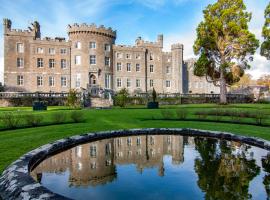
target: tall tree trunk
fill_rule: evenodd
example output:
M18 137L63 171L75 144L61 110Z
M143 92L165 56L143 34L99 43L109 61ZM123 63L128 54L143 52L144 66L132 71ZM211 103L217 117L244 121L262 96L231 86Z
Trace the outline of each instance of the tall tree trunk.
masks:
M221 70L220 77L220 104L227 104L227 92L226 81L224 76L224 72L221 68L220 72Z

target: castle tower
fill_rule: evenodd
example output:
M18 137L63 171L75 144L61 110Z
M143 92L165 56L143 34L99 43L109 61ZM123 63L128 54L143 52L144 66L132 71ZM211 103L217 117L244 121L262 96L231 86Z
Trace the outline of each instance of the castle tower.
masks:
M8 33L6 32L9 31L11 30L12 23L10 19L4 18L3 21L3 26L4 34Z
M172 58L172 70L173 80L175 80L174 84L172 88L174 88L174 91L171 92L180 93L178 92L183 93L183 81L182 77L183 69L183 45L181 44L174 44L171 46Z
M68 32L69 38L71 42L71 88L83 88L87 89L96 88L101 88L112 89L113 58L112 44L115 44L116 35L116 31L114 31L110 28L106 28L103 26L98 27L93 24L89 25L85 24L77 25L79 24L68 25Z
M163 48L163 35L161 33L159 36L158 34L157 41L160 45L161 48Z

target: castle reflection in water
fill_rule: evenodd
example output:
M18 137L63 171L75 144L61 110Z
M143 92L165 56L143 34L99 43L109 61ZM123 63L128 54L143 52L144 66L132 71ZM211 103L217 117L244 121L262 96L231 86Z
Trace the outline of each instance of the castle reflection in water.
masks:
M171 155L173 164L180 165L184 160L184 143L192 144L194 142L192 137L186 137L174 135L143 135L141 136L135 136L105 139L81 145L53 156L45 160L32 171L31 174L37 181L41 181L42 177L42 173L60 173L69 171L69 182L70 186L93 186L113 181L117 177L116 169L116 165L129 164L135 164L138 172L142 173L145 168L150 168L154 167L158 168L158 172L159 176L164 176L164 170L163 155Z

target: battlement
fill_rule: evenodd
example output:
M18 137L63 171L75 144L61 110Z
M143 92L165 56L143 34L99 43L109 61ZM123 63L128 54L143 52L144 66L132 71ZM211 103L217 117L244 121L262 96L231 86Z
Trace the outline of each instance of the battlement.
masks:
M65 39L67 38L57 37L53 38L49 37L44 37L46 38L36 38L35 41L45 42L60 43L67 43L70 42Z
M88 33L104 35L109 37L116 38L116 31L112 30L112 28L111 27L107 28L103 25L99 26L99 27L95 24L93 24L93 23L89 25L85 23L79 24L76 23L72 25L68 25L68 35L73 34Z
M134 51L146 51L145 48L141 47L134 46L128 45L114 45L113 48L115 50L119 50Z
M135 42L136 44L136 46L141 47L139 46L148 47L159 48L163 48L163 35L158 35L157 41L155 42L148 41L144 41L141 37L138 37Z
M171 49L173 50L178 49L182 49L182 51L184 47L183 44L178 43L176 44L171 45Z

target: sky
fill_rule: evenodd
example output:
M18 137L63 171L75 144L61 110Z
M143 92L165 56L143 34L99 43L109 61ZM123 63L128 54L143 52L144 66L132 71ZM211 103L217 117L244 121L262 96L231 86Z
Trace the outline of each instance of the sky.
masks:
M216 0L0 0L0 19L7 18L12 19L12 28L21 29L27 29L30 23L36 20L40 23L42 37L68 37L66 32L68 24L79 23L93 23L110 27L117 31L117 37L116 44L133 45L136 38L140 36L145 40L155 41L158 34L164 34L164 51L170 51L170 48L173 43L180 43L184 44L184 60L195 57L192 47L196 36L196 27L203 18L202 10L209 4L216 2ZM250 31L254 33L259 40L262 41L261 32L264 21L264 12L269 0L244 0L248 11L252 13L252 19L249 25ZM251 64L251 68L248 72L256 79L263 75L270 74L270 61L259 55L259 48ZM4 69L3 58L3 25L0 29L0 83L3 79L3 73Z

